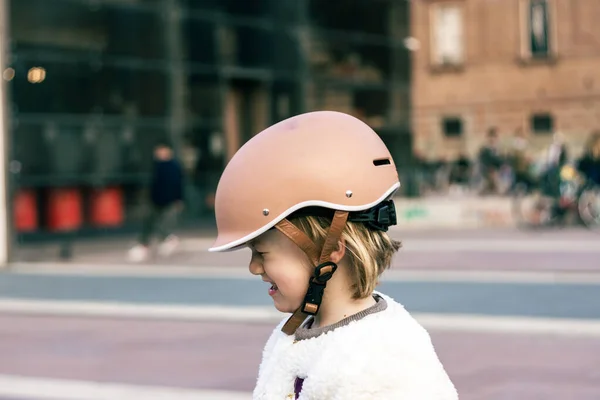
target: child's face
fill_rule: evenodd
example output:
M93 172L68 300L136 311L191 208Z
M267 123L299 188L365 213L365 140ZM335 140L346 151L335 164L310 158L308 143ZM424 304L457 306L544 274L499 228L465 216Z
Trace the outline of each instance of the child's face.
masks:
M263 234L251 243L249 247L252 251L252 256L249 267L251 273L262 277L263 281L269 282L264 291L272 297L277 311L292 313L301 306L308 287L308 282L312 273L312 269L304 252L294 243L279 231L272 229Z

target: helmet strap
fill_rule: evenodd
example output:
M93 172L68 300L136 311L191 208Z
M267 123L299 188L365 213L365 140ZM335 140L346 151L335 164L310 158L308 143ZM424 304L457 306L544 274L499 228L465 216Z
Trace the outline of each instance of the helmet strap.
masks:
M335 250L337 246L348 219L349 213L345 211L336 211L334 215L319 256L318 248L308 236L287 219L280 221L275 227L303 250L307 255L313 264L316 265L313 275L309 281L309 286L301 307L297 309L282 327L282 331L288 335L292 335L305 320L310 315L316 315L320 308L325 287L328 280L330 279L338 266L330 260L331 253Z

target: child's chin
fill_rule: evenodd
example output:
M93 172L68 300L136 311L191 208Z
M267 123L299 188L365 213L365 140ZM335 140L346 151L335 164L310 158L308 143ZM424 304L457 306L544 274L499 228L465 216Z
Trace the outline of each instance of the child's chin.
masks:
M279 312L286 313L291 313L295 312L297 308L290 307L289 305L280 304L277 302L275 302L274 306Z

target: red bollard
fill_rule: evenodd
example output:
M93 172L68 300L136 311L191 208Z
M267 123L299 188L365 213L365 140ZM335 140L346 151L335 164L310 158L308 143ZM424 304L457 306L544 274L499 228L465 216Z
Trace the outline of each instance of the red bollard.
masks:
M124 219L123 204L123 194L121 188L117 187L108 187L110 188L97 189L93 191L91 198L90 210L91 214L90 217L91 223L95 226L118 226L122 225Z
M47 205L48 209L48 228L52 231L70 231L77 230L82 225L82 198L81 193L78 189L68 188L57 188L50 191Z
M13 212L15 229L19 232L27 232L36 231L38 228L38 224L37 199L35 191L32 189L21 189L17 191L14 200L14 207Z

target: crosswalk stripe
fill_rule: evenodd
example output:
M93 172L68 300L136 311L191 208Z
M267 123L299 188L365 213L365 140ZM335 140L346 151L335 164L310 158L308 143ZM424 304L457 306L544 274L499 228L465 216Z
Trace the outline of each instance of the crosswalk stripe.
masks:
M165 387L147 386L76 380L56 379L37 377L30 377L11 375L0 375L0 395L31 400L131 400L139 399L150 400L250 400L252 397L251 393L227 391L205 390Z

